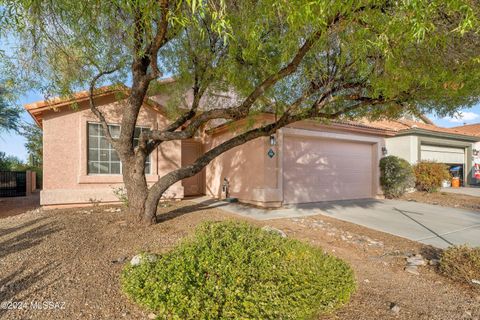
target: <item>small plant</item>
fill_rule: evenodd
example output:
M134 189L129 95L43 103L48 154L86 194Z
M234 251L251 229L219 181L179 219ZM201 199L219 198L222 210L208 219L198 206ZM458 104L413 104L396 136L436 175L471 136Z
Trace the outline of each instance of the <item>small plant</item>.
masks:
M112 187L112 190L114 194L121 203L126 207L128 207L128 199L126 189L123 187Z
M413 166L416 180L416 188L420 191L435 192L439 190L441 186L443 181L451 179L451 176L448 169L447 165L441 163L426 161L422 161Z
M480 247L473 248L465 246L453 246L445 250L442 255L440 262L440 269L442 273L453 280L465 282L480 288L480 284L473 282L475 281L480 282Z
M381 173L380 178L380 182L385 195L388 198L394 198L402 196L407 190L415 186L415 178L412 167L407 161L395 156L388 156L380 159L380 169Z
M92 204L93 207L98 207L101 202L101 200L94 198L89 198L89 203Z
M223 222L200 225L193 236L184 241L172 251L159 257L156 261L142 263L136 266L128 264L122 272L122 287L124 292L136 302L150 309L158 315L158 319L313 319L321 313L329 311L348 301L355 288L354 276L350 267L343 261L325 253L320 249L299 241L281 237L274 233L264 231L245 223Z

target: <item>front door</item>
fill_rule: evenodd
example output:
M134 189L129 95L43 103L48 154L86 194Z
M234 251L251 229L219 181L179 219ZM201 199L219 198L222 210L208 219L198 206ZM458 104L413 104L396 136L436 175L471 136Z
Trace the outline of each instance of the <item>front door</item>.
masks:
M182 166L188 165L194 163L197 158L202 154L202 144L198 142L194 141L182 141ZM204 184L203 181L204 175L202 171L194 176L182 180L182 185L184 189L184 196L190 196L203 194L203 188Z

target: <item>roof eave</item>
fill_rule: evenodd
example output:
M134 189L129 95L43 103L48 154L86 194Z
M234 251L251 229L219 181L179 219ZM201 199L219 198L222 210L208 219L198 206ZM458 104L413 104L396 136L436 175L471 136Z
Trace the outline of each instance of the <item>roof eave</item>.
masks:
M480 137L479 136L475 136L459 134L433 131L419 128L412 128L410 129L402 130L397 133L396 136L409 135L415 134L419 135L435 137L446 138L471 142L476 142L480 141Z

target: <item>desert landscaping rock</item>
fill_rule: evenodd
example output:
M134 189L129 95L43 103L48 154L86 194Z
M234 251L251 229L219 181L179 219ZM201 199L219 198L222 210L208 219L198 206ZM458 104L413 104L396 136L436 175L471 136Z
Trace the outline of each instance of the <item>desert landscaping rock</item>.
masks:
M265 223L233 215L219 209L202 207L188 201L181 201L160 209L159 214L162 222L154 226L144 227L127 223L124 216L114 212L104 212L105 207L89 208L90 214L81 213L84 209L64 209L27 213L0 219L0 290L0 301L46 301L65 302L65 310L0 310L0 320L32 319L37 320L111 319L146 320L151 312L131 302L120 290L120 276L125 263L111 263L124 257L128 257L124 262L129 264L130 258L142 252L153 252L161 254L169 251L193 231L195 227L206 221L242 220L263 227ZM434 272L434 268L428 268L421 277L415 277L404 271L405 261L403 257L428 247L411 241L324 216L314 216L294 221L290 219L269 220L268 225L281 230L288 230L288 236L320 247L325 251L347 261L352 266L359 282L357 291L349 303L332 313L314 320L376 320L380 319L425 320L462 319L465 310L471 311L473 319L480 317L480 297L476 287L453 282ZM400 314L393 314L386 302L387 297L401 306ZM361 240L362 236L383 242L384 246L368 246L368 242L364 240L357 244L353 240ZM327 235L327 228L337 230L335 238ZM339 235L352 236L348 241L341 240Z
M262 230L273 233L277 234L282 237L285 238L287 237L287 234L283 231L277 228L270 226L266 226L262 227Z
M291 218L290 220L296 223L307 226L311 228L324 230L328 236L332 237L336 237L338 235L341 240L346 242L351 243L358 245L366 245L374 247L383 247L384 245L382 241L375 240L363 235L354 234L350 233L352 232L339 230L333 226L329 223L322 220L313 219L313 221L304 219L296 218Z
M391 311L395 314L399 314L399 313L401 309L396 303L391 303L390 306L390 311Z
M407 272L414 275L418 275L420 274L418 270L418 267L416 266L407 266L403 269Z
M137 266L143 263L148 262L152 263L156 261L157 261L158 257L156 255L152 254L138 254L131 258L130 264L133 266Z
M142 256L139 254L138 254L131 258L130 264L133 266L137 266L141 264L142 260Z
M433 259L429 260L428 264L431 266L438 266L440 264L440 260L438 259Z
M124 257L120 257L116 259L112 260L112 263L122 263L126 261L127 259L127 257L123 256Z
M423 257L423 256L419 255L419 254L409 257L406 258L407 264L407 266L425 266L427 263Z

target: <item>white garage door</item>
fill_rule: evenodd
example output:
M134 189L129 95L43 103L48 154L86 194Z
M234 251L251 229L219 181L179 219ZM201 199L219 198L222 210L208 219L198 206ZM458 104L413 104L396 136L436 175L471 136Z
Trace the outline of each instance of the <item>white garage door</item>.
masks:
M443 147L430 145L421 145L421 160L436 161L436 162L452 164L464 164L465 160L465 150L462 148Z
M284 179L284 203L288 204L335 200L372 198L373 172L373 144L327 139L286 136L284 142L284 161L283 165Z

